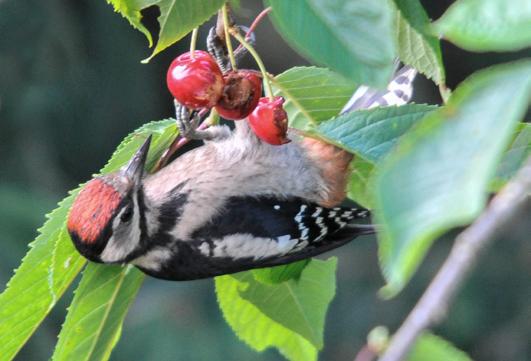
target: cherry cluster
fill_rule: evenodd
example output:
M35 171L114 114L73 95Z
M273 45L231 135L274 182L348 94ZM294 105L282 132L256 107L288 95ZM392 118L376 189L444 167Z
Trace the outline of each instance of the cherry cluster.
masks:
M213 57L205 51L196 50L192 53L188 52L183 54L174 59L167 72L167 85L170 92L179 103L191 109L214 108L224 118L230 120L239 120L247 118L250 126L258 137L269 144L278 145L290 142L286 136L288 123L287 114L283 108L284 99L280 97L261 97L262 91L262 76L260 72L244 69L227 71L224 75Z

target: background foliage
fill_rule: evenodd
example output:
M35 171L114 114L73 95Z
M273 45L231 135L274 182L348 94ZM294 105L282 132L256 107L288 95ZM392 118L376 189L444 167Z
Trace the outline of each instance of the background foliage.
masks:
M0 152L0 233L5 251L2 255L0 281L5 283L26 251L27 241L34 238L34 229L42 223L42 217L65 192L91 176L88 170L99 169L125 134L149 120L171 116L170 98L163 85L166 67L171 58L182 51L176 47L162 53L144 67L138 61L150 55L141 34L135 32L102 1L71 2L55 0L48 3L3 1L0 5ZM274 350L257 355L238 342L219 314L210 281L174 283L150 279L145 282L125 322L122 337L113 354L114 359L190 359L217 359L219 354L229 355L235 359L278 359ZM495 249L487 255L457 302L447 323L437 331L476 358L525 359L530 357L529 297L531 290L528 278L531 262L529 244L518 242L526 231L525 224L518 221ZM385 303L375 297L382 283L373 238L363 238L334 253L340 256L337 295L328 314L322 359L350 359L365 341L366 332L376 324L397 325L430 277L450 245L443 240L438 242L414 280L397 299ZM479 55L463 52L447 43L443 43L448 82L452 88L476 68L521 57L519 53ZM17 357L21 360L40 360L51 355L69 297L65 297ZM294 65L306 64L286 47L279 47L281 41L269 26L263 25L258 30L258 48L271 72L278 73ZM418 37L425 42L428 56L419 60L419 68L428 76L438 82L446 76L433 64L440 62L440 52L421 22L409 23L401 18L399 35L404 39ZM439 103L434 87L422 79L416 85L417 102ZM248 23L262 4L243 0L239 15L242 23ZM51 287L50 300L39 299L35 302L53 302L57 292L64 292L66 284L52 280L43 287ZM51 267L80 268L81 260L61 259L60 252ZM355 49L341 49L364 62L373 64L375 57ZM408 18L413 1L397 1L398 17ZM427 4L430 18L438 18L448 4ZM318 121L311 103L293 102L293 106L299 105L313 120ZM438 21L440 32L460 14ZM90 350L105 353L107 346L91 344ZM148 26L157 27L153 20L156 13L150 8ZM363 79L378 84L384 79L385 71L377 78ZM113 343L122 330L110 327L115 336L108 339ZM77 297L90 290L81 283ZM388 39L379 39L383 49L389 49ZM69 244L65 241L63 247L51 247L64 253ZM125 291L135 292L135 284L132 280ZM121 287L123 279L110 277L109 282L116 282ZM2 322L9 316L8 309L2 309ZM517 48L527 39L517 39L513 48ZM283 90L281 76L274 85ZM66 355L55 354L54 359L68 359ZM69 275L56 273L62 281ZM343 88L348 99L349 83ZM326 65L329 59L314 59ZM471 12L475 2L469 0ZM84 273L98 272L89 268ZM334 128L329 126L328 130L333 135ZM74 301L73 308L82 306Z

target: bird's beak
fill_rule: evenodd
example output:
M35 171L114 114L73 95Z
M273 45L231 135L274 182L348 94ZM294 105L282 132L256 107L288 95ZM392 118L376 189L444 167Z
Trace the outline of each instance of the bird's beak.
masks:
M133 181L135 185L140 184L144 171L145 164L150 146L152 137L150 134L143 144L137 151L126 166L122 168L122 172L124 176Z

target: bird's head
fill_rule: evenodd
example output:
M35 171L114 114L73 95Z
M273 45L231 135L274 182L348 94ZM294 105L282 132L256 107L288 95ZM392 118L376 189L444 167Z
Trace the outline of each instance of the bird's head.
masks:
M102 263L121 263L129 261L139 249L145 236L145 219L144 214L145 210L142 187L142 181L146 159L150 144L151 138L150 136L134 155L127 165L116 172L94 178L85 185L76 198L70 210L67 223L67 229L78 251L89 260Z

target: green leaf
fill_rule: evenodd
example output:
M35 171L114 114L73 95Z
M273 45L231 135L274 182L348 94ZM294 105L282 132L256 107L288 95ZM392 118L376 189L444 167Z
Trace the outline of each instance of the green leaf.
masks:
M79 359L87 361L92 360L108 360L111 352L119 337L122 323L126 313L144 278L143 274L130 266L123 267L115 266L104 266L90 263L85 270L80 284L76 290L74 299L71 305L52 359L54 361Z
M299 0L295 1L275 0L265 1L273 7L272 18L275 25L283 37L296 49L302 54L319 65L326 66L333 70L358 83L384 88L390 78L394 68L393 63L396 53L393 34L393 25L392 8L386 0L359 0L355 1L345 0Z
M304 260L284 265L253 270L251 271L255 279L260 282L267 284L277 284L293 279L297 281L299 279L302 272L311 260L309 259Z
M374 203L372 198L373 190L372 192L371 179L375 168L374 164L359 157L355 157L351 164L352 173L351 173L347 187L347 194L348 198L368 209L372 209Z
M317 350L322 347L324 323L327 308L335 293L335 273L337 261L334 257L326 261L312 259L300 276L299 280L291 280L275 285L264 284L255 280L251 272L246 272L230 276L223 276L215 278L218 301L225 318L237 336L257 351L262 351L269 347L276 347L288 360L317 360Z
M56 347L53 357L53 361L77 359L90 360L107 360L113 348L119 339L122 323L128 308L136 294L144 278L143 274L129 267L119 267L89 263L84 273L59 336L59 342ZM128 162L132 154L136 151L149 135L153 136L146 168L151 169L155 163L177 135L176 123L172 118L162 121L149 123L126 138L120 145L109 163L105 168L117 169Z
M147 28L141 23L142 16L140 12L143 8L146 8L156 3L159 0L149 0L145 1L139 0L105 0L110 4L111 4L116 12L120 13L123 17L127 19L131 26L144 34L148 40L149 47L153 46L153 42L151 34Z
M30 250L23 259L21 264L9 282L6 289L0 296L0 360L11 360L35 330L56 303L79 272L85 261L75 250L65 229L64 224L68 210L77 192L75 190L72 194L59 203L59 207L46 216L47 220L39 230L39 236L30 245Z
M440 47L440 42L436 37L428 33L430 21L426 13L419 0L393 0L398 8L396 15L396 32L399 58L406 64L410 65L439 85L445 84L445 74Z
M39 235L30 245L30 249L8 284L5 291L0 295L0 360L10 360L24 344L63 294L86 262L75 249L66 230L66 218L70 207L80 188L70 191L70 195L60 202L58 207L46 216L47 220L39 230ZM176 132L175 123L172 119L146 125L127 137L119 146L108 163L100 172L105 173L114 171L127 161L145 139L145 135L153 132L158 133L163 126Z
M524 163L527 158L531 155L531 124L527 123L520 123L515 136L509 148L505 153L498 167L494 178L490 186L490 190L497 191L506 184L509 179L512 178Z
M425 360L434 361L472 361L470 357L464 352L458 349L449 342L438 336L429 333L425 333L418 337L416 342L407 358L407 361L427 361Z
M127 19L132 26L140 31L147 37L150 48L152 45L152 37L148 30L142 25L141 20L142 16L140 11L152 6L157 6L161 12L158 18L160 28L157 44L150 57L142 62L148 62L156 55L191 32L192 30L205 22L222 7L225 2L224 0L178 0L106 0L114 6L114 9Z
M367 110L356 111L344 114L325 122L320 123L315 130L320 137L346 150L374 163L380 162L394 147L399 137L407 131L427 114L433 111L437 107L423 104L408 104L403 106L379 107Z
M462 48L473 51L508 51L522 49L531 45L531 3L527 0L460 0L451 5L444 15L433 24L434 31Z
M428 115L415 129L403 138L393 155L383 164L375 181L376 199L375 211L377 222L380 226L379 239L381 265L388 283L384 291L389 296L397 293L405 284L419 264L434 239L452 227L466 225L480 213L486 202L488 184L517 124L517 120L522 117L527 108L531 89L531 62L527 61L498 66L477 73L462 83L454 93L446 106Z
M327 69L314 67L294 67L275 77L273 82L274 94L283 96L285 99L284 108L288 114L290 126L307 132L314 125L321 121L329 119L337 115L353 94L356 88L356 85L333 72Z

